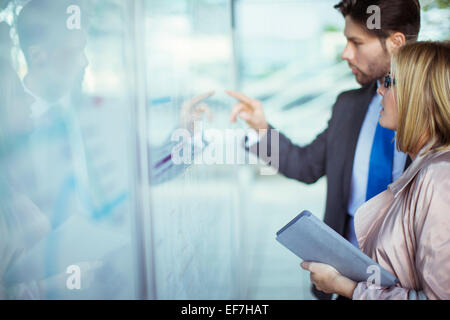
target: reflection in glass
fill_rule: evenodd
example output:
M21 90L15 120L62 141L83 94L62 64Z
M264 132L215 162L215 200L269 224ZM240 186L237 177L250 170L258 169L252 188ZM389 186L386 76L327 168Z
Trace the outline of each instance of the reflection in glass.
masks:
M1 87L9 93L2 103L2 119L8 124L2 127L1 165L2 197L1 250L2 258L1 279L2 296L15 299L135 298L134 260L131 245L132 208L129 203L129 160L126 156L129 130L128 115L131 111L126 89L123 62L107 67L120 80L110 92L102 92L92 85L90 90L84 89L99 80L103 74L92 72L99 65L89 64L90 43L99 38L116 46L114 52L109 52L120 60L124 23L122 15L124 8L120 2L89 1L87 8L77 1L42 1L30 1L24 8L17 2L13 12L18 12L8 33L15 48L7 48L13 59L9 65L2 65L3 77L7 77L7 83L14 83L14 88ZM97 28L102 18L93 14L90 21L84 18L100 9L104 9L118 22L112 30L104 27L101 34ZM96 51L97 56L107 51L103 49ZM16 54L20 49L23 55Z

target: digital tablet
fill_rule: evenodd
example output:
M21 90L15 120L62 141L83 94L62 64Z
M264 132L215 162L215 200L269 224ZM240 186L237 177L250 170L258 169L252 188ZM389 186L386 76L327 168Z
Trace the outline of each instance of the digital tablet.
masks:
M308 211L303 211L277 233L277 241L283 245L303 260L305 261L318 262L330 265L339 271L344 276L357 282L369 282L384 287L393 286L398 283L398 279L393 275L378 264L318 218Z

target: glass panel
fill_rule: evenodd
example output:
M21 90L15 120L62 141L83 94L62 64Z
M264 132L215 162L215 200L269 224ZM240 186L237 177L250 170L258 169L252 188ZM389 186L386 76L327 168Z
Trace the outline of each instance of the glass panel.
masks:
M83 7L76 1L42 1L31 1L23 10L20 1L12 1L2 14L6 23L2 23L1 98L1 168L0 263L1 297L16 299L113 299L138 297L135 285L137 272L134 234L131 174L133 169L135 152L130 147L133 133L130 118L132 110L125 54L127 2L115 0L101 1L86 1Z
M151 0L146 2L146 36L148 99L148 115L152 186L151 191L152 251L155 268L154 279L154 296L161 299L226 299L239 297L239 265L237 261L239 233L237 171L235 165L206 164L202 157L211 152L214 143L208 144L208 131L213 128L223 135L228 125L229 100L225 97L224 90L232 88L233 69L229 1L193 1L179 0L175 1ZM197 107L203 107L205 103L214 117L209 121L206 112L203 116L204 121L194 123L191 119ZM216 92L215 97L208 97L211 90ZM179 160L183 160L181 165L176 165Z

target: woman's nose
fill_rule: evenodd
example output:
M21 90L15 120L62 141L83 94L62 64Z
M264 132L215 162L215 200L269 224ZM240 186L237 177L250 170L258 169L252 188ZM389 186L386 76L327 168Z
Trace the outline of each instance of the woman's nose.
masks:
M377 90L377 93L382 96L384 96L384 91L385 93L384 86L380 86Z

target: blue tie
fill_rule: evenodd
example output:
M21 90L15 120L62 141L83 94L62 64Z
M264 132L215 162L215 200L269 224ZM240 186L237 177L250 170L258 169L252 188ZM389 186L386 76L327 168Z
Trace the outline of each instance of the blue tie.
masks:
M395 131L383 128L378 122L373 142L370 159L369 166L368 182L366 192L366 201L386 190L388 185L392 182L392 175L394 152L395 142L394 144ZM359 248L359 247L354 227L354 217L350 215L349 228L346 237L355 247Z
M394 142L395 132L391 130L382 127L378 122L373 143L370 159L368 181L366 195L366 200L370 199L382 192L386 190L388 185L392 182L392 175L394 151L395 144Z

